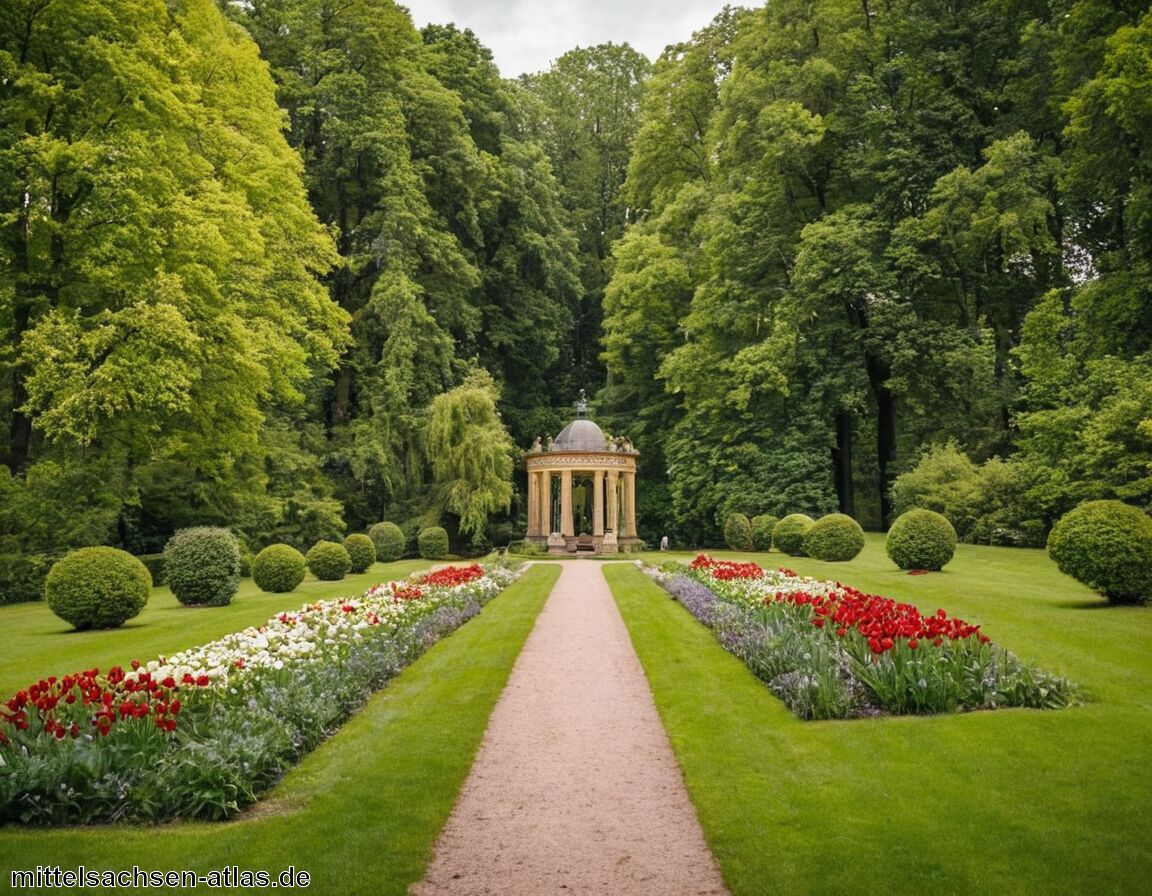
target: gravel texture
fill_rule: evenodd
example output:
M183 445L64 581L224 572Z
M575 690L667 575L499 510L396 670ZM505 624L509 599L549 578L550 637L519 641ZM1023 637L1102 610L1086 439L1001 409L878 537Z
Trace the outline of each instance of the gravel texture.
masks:
M411 889L416 896L447 894L529 896L555 893L688 896L727 893L702 833L640 665L597 561L568 561L519 658L493 714L475 764L436 847L436 856L424 880Z

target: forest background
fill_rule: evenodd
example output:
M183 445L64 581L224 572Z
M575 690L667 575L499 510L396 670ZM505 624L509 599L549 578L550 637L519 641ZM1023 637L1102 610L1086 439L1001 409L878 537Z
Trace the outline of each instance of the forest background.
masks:
M756 9L728 9L652 63L623 43L571 50L542 73L502 80L481 37L445 24L415 30L406 9L388 0L5 0L0 34L0 602L36 597L49 564L68 548L99 543L154 553L178 527L230 525L253 551L277 540L304 547L390 518L408 530L443 522L463 551L504 544L524 532L518 450L564 426L581 387L593 395L596 420L638 446L640 534L690 544L716 543L728 513L847 512L877 530L912 503L946 511L967 540L1038 546L1059 515L1086 498L1115 497L1152 510L1152 14L1147 3L1094 0L772 0Z

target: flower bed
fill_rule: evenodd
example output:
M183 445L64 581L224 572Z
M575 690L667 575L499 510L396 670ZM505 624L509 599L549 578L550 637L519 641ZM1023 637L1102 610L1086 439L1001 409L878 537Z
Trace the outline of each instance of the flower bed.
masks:
M1075 700L1074 688L1065 680L1024 664L1008 651L993 644L980 628L939 610L928 616L912 605L865 594L840 583L803 578L788 569L766 571L755 564L720 561L700 554L686 570L649 572L700 621L712 629L726 648L737 656L802 718L819 719L889 714L933 713L1015 706L1056 708Z
M65 824L104 821L229 817L248 805L394 675L431 645L469 619L516 576L502 567L483 568L477 564L376 586L360 597L310 604L205 645L145 663L46 678L0 704L0 823Z

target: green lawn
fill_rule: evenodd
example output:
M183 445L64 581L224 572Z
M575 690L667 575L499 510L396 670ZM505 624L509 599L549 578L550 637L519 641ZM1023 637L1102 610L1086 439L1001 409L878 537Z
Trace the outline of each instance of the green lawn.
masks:
M286 594L268 594L260 591L250 578L242 580L238 591L229 606L193 608L182 606L167 587L154 588L144 611L117 630L77 632L67 623L55 616L44 602L26 603L0 607L0 701L44 676L65 674L96 666L103 670L117 664L125 666L134 658L143 661L209 642L228 633L261 624L281 611L324 599L361 594L377 583L406 578L411 573L432 566L430 560L406 560L389 563L376 563L367 572L335 582L322 582L309 575L294 592Z
M918 604L927 611L940 607L985 627L986 634L1023 657L1077 680L1091 697L1087 704L1056 712L1009 710L949 716L809 723L799 721L698 623L633 567L611 567L606 570L646 672L707 836L733 894L1068 894L1144 894L1152 877L1152 852L1146 844L1152 797L1148 760L1152 729L1152 608L1114 608L1056 570L1042 552L963 546L943 573L911 577L895 569L884 555L882 536L870 536L864 554L848 564L831 564L775 554L746 555L766 566L781 566Z
M1152 852L1146 846L1152 795L1147 759L1152 733L1152 608L1114 608L1057 571L1041 552L963 546L943 573L911 577L891 567L878 536L870 536L864 553L849 564L827 564L775 554L747 555L767 566L783 565L980 622L993 639L1024 657L1079 681L1090 702L1058 713L1014 710L939 717L804 723L796 719L673 600L628 564L605 567L646 672L708 838L734 896L813 894L1143 894L1152 875ZM210 870L232 865L253 869L304 868L314 877L309 893L402 894L421 873L470 766L492 708L560 567L539 565L459 632L439 644L380 693L333 738L306 759L256 810L233 823L53 830L0 829L0 892L8 888L10 870L42 866ZM137 624L116 633L72 635L41 606L0 608L3 643L0 677L6 691L47 673L153 655L206 640L310 599L362 590L369 580L308 584L301 595L260 596L246 589L227 610L183 610L159 590ZM366 580L400 577L411 568L378 566Z
M287 776L270 796L239 820L225 824L175 824L163 826L42 830L0 829L0 891L8 891L11 870L43 865L121 870L137 865L148 870L191 869L203 874L230 866L279 871L291 865L311 873L310 894L403 894L423 873L435 842L469 770L494 705L538 613L559 574L558 566L535 566L473 620L433 648L374 697L364 709ZM212 636L200 617L217 611L171 611L196 622L152 634L147 626L126 630L117 646L132 655L150 652L156 643L168 650ZM250 609L261 620L280 607L304 602L299 592ZM53 668L86 664L71 647L66 659L52 663ZM357 593L363 583L347 578L335 593ZM236 614L222 632L258 619ZM19 641L56 636L34 629ZM35 610L19 606L4 611L9 617ZM376 568L395 579L399 564ZM27 665L15 677L28 678ZM151 612L164 615L158 603ZM235 608L247 602L242 594Z

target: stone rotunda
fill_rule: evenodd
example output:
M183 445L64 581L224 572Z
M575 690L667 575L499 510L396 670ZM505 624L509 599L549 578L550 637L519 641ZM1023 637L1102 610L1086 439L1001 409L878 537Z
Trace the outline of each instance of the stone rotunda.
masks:
M622 437L610 439L587 415L587 403L582 389L576 418L544 446L538 437L525 459L528 482L528 541L547 546L551 553L595 552L613 553L638 549L641 543L637 536L635 504L637 459L639 455L628 440Z

